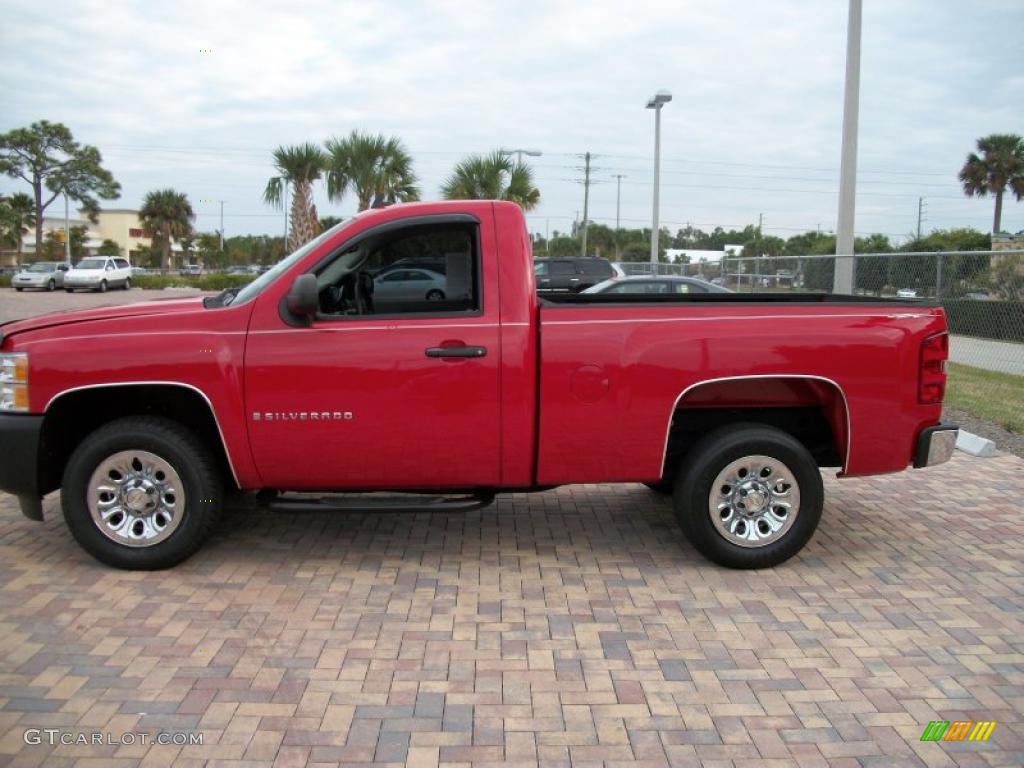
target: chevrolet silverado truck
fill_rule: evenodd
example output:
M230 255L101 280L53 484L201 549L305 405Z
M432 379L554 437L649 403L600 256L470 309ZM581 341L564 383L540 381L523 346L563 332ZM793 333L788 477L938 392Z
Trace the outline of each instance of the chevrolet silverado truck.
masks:
M0 325L0 489L16 495L27 518L42 520L42 496L59 488L66 525L79 544L104 563L133 570L171 567L194 553L209 535L227 498L237 493L280 510L469 509L487 504L500 491L539 491L570 483L642 483L671 496L681 530L699 551L718 564L735 568L773 567L799 552L815 531L823 510L822 467L834 467L842 479L934 465L951 457L957 427L939 422L946 379L947 333L943 310L915 302L810 294L565 295L548 301L537 296L530 242L521 209L507 202L411 203L367 211L321 234L241 289L211 295L55 313Z

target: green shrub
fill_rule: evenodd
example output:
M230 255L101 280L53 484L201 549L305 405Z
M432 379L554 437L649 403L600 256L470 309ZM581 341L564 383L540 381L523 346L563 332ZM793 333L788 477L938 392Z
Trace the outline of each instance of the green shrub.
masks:
M987 300L951 299L941 302L946 311L950 333L1005 341L1024 342L1024 303L1018 302Z
M223 290L227 288L240 287L252 281L253 275L208 274L206 275L185 277L176 275L140 275L132 278L133 284L138 287L149 289L160 289L176 287L187 287L206 291Z
M5 273L0 275L0 287L9 287L11 283L12 275Z

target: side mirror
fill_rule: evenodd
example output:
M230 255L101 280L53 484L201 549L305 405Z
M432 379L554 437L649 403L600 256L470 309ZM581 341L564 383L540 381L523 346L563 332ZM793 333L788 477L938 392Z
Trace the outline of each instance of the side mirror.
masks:
M314 274L307 273L299 276L295 279L286 297L286 305L288 312L307 321L312 319L318 311L319 303L317 280Z

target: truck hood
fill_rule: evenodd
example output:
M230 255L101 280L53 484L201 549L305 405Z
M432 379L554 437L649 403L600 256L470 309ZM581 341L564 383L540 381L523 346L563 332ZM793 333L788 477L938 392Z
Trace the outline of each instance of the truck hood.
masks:
M138 303L55 312L21 320L11 321L0 325L0 341L17 333L64 325L137 316L162 314L167 315L201 309L204 296L190 296L186 298L173 298L152 300Z

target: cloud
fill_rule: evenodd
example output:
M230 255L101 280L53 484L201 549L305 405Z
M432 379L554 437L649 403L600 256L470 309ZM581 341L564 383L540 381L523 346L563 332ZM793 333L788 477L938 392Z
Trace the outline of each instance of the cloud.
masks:
M424 2L184 2L168 5L65 1L23 8L6 18L0 77L5 99L0 131L43 118L65 122L80 140L99 146L124 189L122 205L135 205L149 189L173 185L198 199L225 199L228 231L278 231L278 215L260 201L273 147L363 129L400 135L413 151L426 195L432 197L459 156L500 146L536 146L545 152L534 164L544 200L530 221L537 231L568 228L582 203L578 153L595 152L591 216L609 222L616 211L613 173L623 173L622 218L637 225L650 220L652 116L643 103L656 88L670 88L675 98L663 111L662 220L672 227L689 222L705 227L750 223L764 212L768 230L784 236L802 227L834 227L842 113L846 14L845 3L767 2L525 2L489 5L459 0ZM1019 131L1024 80L1008 62L1017 60L1010 35L993 38L991 28L1021 28L1024 8L1011 1L995 3L976 19L962 6L908 0L865 7L861 95L858 230L906 233L915 225L917 196L928 197L930 226L988 225L991 203L964 199L954 176L977 136L994 131ZM1024 228L1024 206L1011 202L1004 213L1008 227ZM197 205L203 229L216 226L220 207ZM320 212L351 214L353 202L328 203L319 192Z

